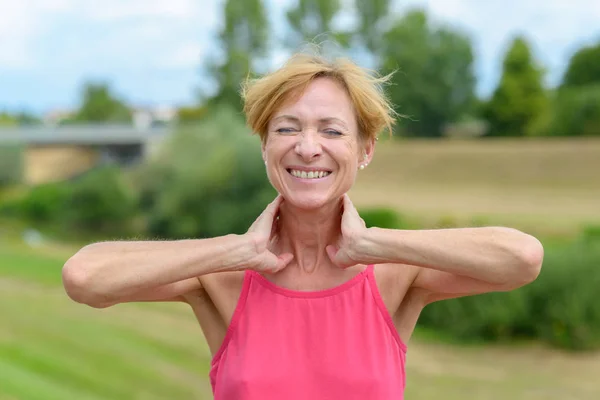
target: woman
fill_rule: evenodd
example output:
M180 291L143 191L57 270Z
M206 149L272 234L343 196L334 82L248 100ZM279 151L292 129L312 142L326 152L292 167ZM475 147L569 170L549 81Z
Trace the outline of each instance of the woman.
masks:
M68 260L62 273L66 290L72 300L99 308L132 301L180 301L189 304L198 320L213 355L210 377L215 399L402 399L405 386L405 356L408 342L422 309L431 302L488 292L512 290L533 281L540 272L544 248L536 238L511 228L498 227L428 230L402 230L367 228L347 195L358 174L373 158L377 133L393 124L393 113L380 87L386 78L376 78L349 61L328 62L320 57L297 55L276 72L246 84L243 93L248 124L260 135L267 176L279 195L263 212L245 234L195 240L97 243L86 246Z

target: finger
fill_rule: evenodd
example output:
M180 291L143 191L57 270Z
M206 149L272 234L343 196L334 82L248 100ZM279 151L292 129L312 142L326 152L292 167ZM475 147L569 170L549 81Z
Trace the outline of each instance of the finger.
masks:
M335 265L340 268L345 269L351 266L357 264L353 260L348 257L344 251L340 251L340 249L332 245L326 246L326 251L329 257L334 264Z
M292 261L294 257L292 253L283 253L277 257L278 259L277 265L277 269L278 271L284 268Z
M332 262L335 264L336 256L336 255L338 251L337 247L336 247L332 245L328 245L327 247L326 245L326 252Z
M326 251L329 257L333 264L340 268L346 268L346 264L343 259L344 259L343 254L338 247L331 245L327 246L326 247Z
M255 222L255 230L267 233L273 231L273 222L279 206L283 198L280 194L271 202L267 206L260 215Z
M289 253L285 253L278 256L272 255L269 258L269 266L264 268L264 272L271 273L275 273L283 269L290 263L293 258L293 254Z
M344 194L344 210L346 210L349 212L358 214L358 212L354 206L348 194L346 194L348 193Z
M276 215L279 208L283 200L283 196L281 194L277 194L279 195L266 207L265 211L273 215L273 217Z

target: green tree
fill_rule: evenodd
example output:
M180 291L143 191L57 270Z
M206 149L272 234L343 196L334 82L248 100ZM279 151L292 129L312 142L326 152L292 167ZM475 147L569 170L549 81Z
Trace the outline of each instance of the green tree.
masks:
M76 113L71 122L90 122L95 123L118 122L131 122L131 114L126 104L113 93L109 85L104 83L86 83L83 87L81 105L79 109Z
M133 179L138 188L141 209L147 217L148 236L168 238L212 237L232 233L244 233L264 208L276 195L267 178L261 156L259 139L251 135L239 114L227 108L218 108L198 125L180 129L169 138L157 156L138 168Z
M382 49L383 59L381 70L385 74L395 71L389 90L390 99L396 106L399 113L407 117L399 126L407 136L438 137L442 135L444 125L459 120L471 112L474 101L475 78L473 71L473 52L469 37L448 27L433 27L424 11L414 10L397 20L383 37Z
M18 122L16 118L12 115L6 112L0 112L0 126L13 126L18 125Z
M208 62L208 72L215 80L218 85L218 92L209 99L209 104L214 105L223 104L235 107L236 110L241 109L241 100L239 93L241 83L251 71L252 63L266 55L268 40L268 24L262 0L227 0L224 9L225 24L218 38L219 47L224 50L224 60L218 61L213 59Z
M384 46L383 40L385 32L385 20L389 15L389 0L373 0L369 1L355 0L355 6L357 10L358 22L358 26L355 33L355 38L357 38L359 43L365 47L372 55L375 59L375 64L379 64L383 58Z
M26 125L37 124L41 122L36 116L28 112L22 111L14 114L7 112L0 112L0 126L7 126Z
M562 81L561 88L574 87L578 87L593 84L600 84L600 42L593 46L585 47L577 51L572 57L567 68Z
M288 41L289 46L294 48L304 42L320 41L327 39L332 39L341 44L347 45L350 36L340 32L335 32L332 26L333 19L340 10L340 0L299 0L295 8L291 9L287 12L287 20L292 30L292 34Z
M524 37L517 37L513 41L504 59L501 79L484 111L484 116L490 124L489 136L521 136L530 135L538 119L543 115L548 103L547 94L543 85L543 69L536 65L528 43Z

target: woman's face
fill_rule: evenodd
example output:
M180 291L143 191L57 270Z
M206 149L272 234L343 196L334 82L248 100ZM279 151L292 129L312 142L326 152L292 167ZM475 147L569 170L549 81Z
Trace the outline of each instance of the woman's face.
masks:
M359 166L370 161L372 156L373 142L361 144L353 105L346 91L339 83L327 78L318 78L311 83L301 97L285 104L275 113L268 126L268 135L263 147L263 154L269 179L274 188L291 204L306 209L318 208L337 199L349 190L354 183Z

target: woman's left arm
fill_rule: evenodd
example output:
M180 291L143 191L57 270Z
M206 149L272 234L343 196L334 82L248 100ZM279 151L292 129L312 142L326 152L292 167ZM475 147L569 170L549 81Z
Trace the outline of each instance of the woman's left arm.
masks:
M367 228L355 239L355 250L360 257L379 263L408 264L422 267L412 285L433 292L435 300L494 291L505 291L518 288L535 280L540 272L543 259L543 246L536 238L512 228L500 227L488 227L424 230L399 230L376 228Z
M344 198L344 209L342 219L342 240L338 246L328 249L330 258L341 267L359 263L368 264L384 263L388 264L411 265L421 267L411 286L427 290L430 294L431 301L495 291L505 291L512 290L534 281L540 273L544 252L542 244L535 237L512 228L502 227L485 227L419 230L408 230L386 229L374 227L367 228L346 194Z

